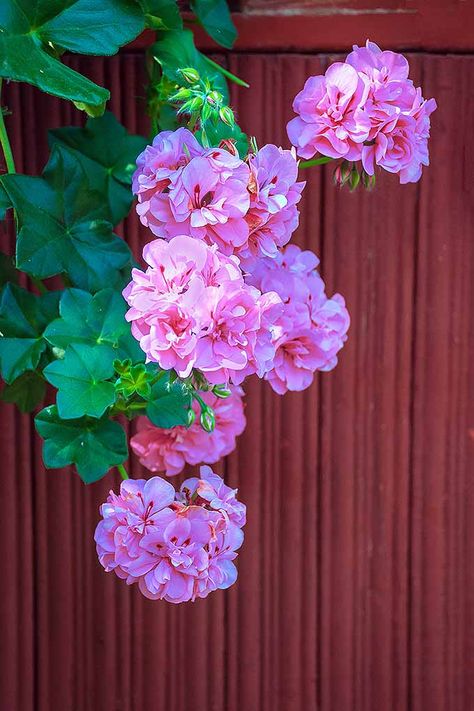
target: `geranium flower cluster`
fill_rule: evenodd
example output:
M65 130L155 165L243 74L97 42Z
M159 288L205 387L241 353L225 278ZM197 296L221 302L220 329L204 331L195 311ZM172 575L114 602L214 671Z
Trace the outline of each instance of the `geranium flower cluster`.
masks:
M178 493L170 483L158 476L147 480L124 480L117 495L111 491L107 500L100 508L102 518L94 532L99 561L107 572L113 571L129 584L138 583L139 589L146 597L178 603L205 597L214 590L228 588L237 579L237 571L233 562L243 541L243 528L246 518L246 507L236 499L236 490L231 489L208 467L201 467L200 478L186 479Z
M168 477L180 473L186 464L194 465L202 463L213 464L232 452L236 445L236 437L244 431L246 423L242 398L243 390L235 385L231 390L231 395L224 399L217 397L210 391L202 393L202 398L207 405L212 408L215 416L215 429L209 433L203 430L197 417L190 427L179 426L169 429L158 428L145 417L138 418L138 432L130 440L131 447L143 465L153 472L164 472ZM199 406L195 401L193 405L196 416L199 415Z
M223 255L237 254L241 257L275 255L278 248L287 243L298 224L298 212L296 205L300 199L304 183L297 182L297 162L293 152L267 144L246 162L233 152L222 148L203 148L189 130L181 128L175 131L162 131L137 159L137 169L133 181L133 190L138 199L137 211L141 220L156 236L168 239L178 235L187 235L217 246Z
M430 130L430 115L437 107L434 99L424 100L421 91L409 78L409 64L404 56L390 51L384 51L368 40L365 47L355 46L345 61L332 64L323 75L309 77L302 91L294 98L293 109L299 115L287 124L288 135L299 156L308 160L318 154L332 158L344 158L349 161L361 161L366 174L373 176L376 166L399 175L401 183L416 182L421 177L422 165L429 166L428 141Z
M319 261L315 254L308 250L303 251L295 245L289 245L274 259L260 259L252 274L247 276L247 280L263 291L271 287L278 293L283 303L282 311L272 327L272 340L275 350L271 369L266 372L265 377L277 393L283 394L288 390L301 391L311 384L315 371L330 371L337 363L337 354L345 342L350 322L344 299L339 293L330 298L326 296L324 282L316 270Z
M190 236L176 236L169 241L155 240L145 246L143 256L149 266L145 273L135 268L132 272L132 280L122 294L131 307L125 316L131 323L132 332L150 361L157 362L163 369L175 369L180 377L188 377L193 368L199 369L211 383L240 382L249 374L266 372L274 354L274 349L266 322L273 310L280 307L281 301L276 292L269 292L264 295L256 288L245 283L238 258L226 256L219 252L216 245L211 246Z

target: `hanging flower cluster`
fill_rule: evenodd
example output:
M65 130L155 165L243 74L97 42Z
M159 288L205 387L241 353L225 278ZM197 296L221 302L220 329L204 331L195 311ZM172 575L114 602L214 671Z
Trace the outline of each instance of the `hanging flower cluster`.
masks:
M237 437L244 431L246 424L243 401L243 389L235 385L231 390L231 394L225 399L218 397L209 391L202 394L202 400L213 410L215 418L215 426L212 432L205 432L199 421L199 405L195 401L193 406L196 418L190 427L179 426L168 429L156 427L145 416L138 419L138 432L130 439L131 448L144 466L153 472L164 472L168 477L180 473L186 464L194 465L202 463L211 464L215 463L235 449Z
M345 61L332 64L323 75L308 78L303 89L295 98L292 109L299 115L288 123L288 135L300 157L309 159L318 154L332 158L343 158L349 161L361 161L366 174L373 176L376 166L399 175L401 183L417 182L421 176L422 166L429 166L428 141L430 130L430 115L437 107L434 99L424 100L420 88L416 88L409 78L409 65L405 56L389 51L382 51L375 43L367 41L365 48L355 46Z
M100 510L102 519L96 527L95 538L99 560L107 572L113 571L129 584L137 583L145 597L177 603L203 598L216 589L226 589L236 581L237 571L233 562L243 541L243 528L246 518L246 507L236 499L236 491L229 488L209 467L202 466L199 477L186 480L177 493L171 484L158 476L147 480L127 480L122 482L119 495L112 492Z

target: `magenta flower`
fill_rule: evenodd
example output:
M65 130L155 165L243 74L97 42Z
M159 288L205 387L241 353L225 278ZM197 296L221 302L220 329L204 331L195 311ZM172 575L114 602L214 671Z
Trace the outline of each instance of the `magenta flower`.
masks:
M237 437L244 431L246 423L242 398L244 393L240 387L233 387L231 395L224 399L216 397L211 391L202 393L203 400L213 409L215 416L215 429L210 434L202 429L198 417L189 428L179 426L169 429L155 427L145 416L138 419L138 432L130 440L131 447L143 465L153 472L164 472L168 477L180 473L186 464L194 465L202 463L213 464L229 454L235 449ZM199 415L199 406L196 402L193 405L196 415Z
M247 242L249 230L244 218L249 208L250 198L247 188L250 175L248 165L224 149L216 148L207 150L191 158L184 166L180 166L170 175L168 183L159 184L147 204L141 203L136 207L141 217L155 235L168 239L178 235L186 234L195 238L204 240L209 244L217 244L223 254L232 254L234 250Z
M298 225L299 213L296 206L300 199L305 182L297 182L298 167L294 152L282 149L272 144L266 144L254 155L248 156L251 175L249 184L250 200L250 207L245 219L249 227L249 235L248 242L240 247L237 254L247 267L246 259L264 256L274 257L277 253L277 248L285 245Z
M160 193L167 189L170 184L175 173L180 170L188 163L190 159L203 153L203 149L193 134L187 128L180 128L175 131L163 131L155 137L151 146L147 146L137 159L137 168L133 177L132 188L134 193L138 198L137 211L143 224L148 226L148 213L150 209L150 201L156 193Z
M233 562L243 541L242 527L245 522L245 506L235 499L235 492L224 485L221 479L206 467L201 471L206 480L191 480L190 486L203 492L207 497L198 495L188 501L184 493L177 494L169 483L156 476L149 480L129 480L122 483L119 496L111 492L106 503L100 507L102 519L97 526L95 536L99 561L107 572L113 571L130 584L137 583L142 593L152 599L163 599L173 603L183 602L206 596L215 589L228 587L237 579L237 571Z
M360 160L362 143L369 137L370 121L363 108L368 95L368 86L359 76L356 70L348 64L338 62L331 65L323 76L313 76L307 80L303 89L295 98L292 109L299 115L288 123L287 129L290 140L297 150L298 155L303 158L311 158L317 153L333 158L343 157L349 160Z
M315 270L319 260L311 251L302 251L297 245L289 245L274 259L261 259L253 273L246 280L255 285L264 293L269 286L281 297L282 305L279 315L270 327L275 354L264 376L276 392L283 394L288 390L303 390L311 384L315 370L330 371L337 363L337 354L345 342L350 321L343 297L337 294L330 299L326 296L324 282Z
M236 257L227 257L218 252L215 245L210 246L191 237L177 236L168 241L156 240L145 247L144 258L150 267L144 272L135 268L132 272L132 280L122 293L130 308L125 317L131 322L132 333L139 342L149 361L157 362L164 369L174 369L182 377L187 377L193 368L201 370L210 382L216 384L231 381L236 373L243 371L248 374L262 370L259 360L259 348L262 341L262 312L267 309L268 299L279 300L275 293L262 299L260 291L245 283Z
M237 525L240 528L244 526L246 522L246 506L236 499L237 489L232 489L225 484L221 478L213 472L211 468L207 466L203 466L200 470L200 478L195 477L187 479L181 486L180 491L185 498L186 502L191 503L196 499L205 501L211 509L225 512L230 521Z

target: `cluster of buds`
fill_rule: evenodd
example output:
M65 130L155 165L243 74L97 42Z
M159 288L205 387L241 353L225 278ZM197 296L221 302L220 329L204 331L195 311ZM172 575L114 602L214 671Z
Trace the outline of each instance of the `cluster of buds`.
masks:
M184 68L179 71L188 85L179 88L169 97L169 101L177 107L177 115L189 115L189 124L194 126L199 121L202 129L207 120L216 124L219 120L232 128L236 122L232 109L225 103L224 96L218 91L213 88L208 79L202 79L197 71L193 68Z
M356 163L344 160L336 166L333 175L334 184L341 188L348 185L351 192L353 191L362 183L363 187L369 190L373 189L375 185L375 175L371 176L357 166Z

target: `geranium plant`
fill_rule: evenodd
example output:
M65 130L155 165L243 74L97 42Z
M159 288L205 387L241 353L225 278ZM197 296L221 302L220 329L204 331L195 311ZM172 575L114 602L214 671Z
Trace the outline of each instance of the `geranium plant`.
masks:
M83 128L67 127L49 132L51 155L40 177L17 174L1 110L0 135L7 171L0 179L0 204L3 211L13 210L17 233L15 256L2 255L3 281L0 309L0 368L5 385L1 396L27 413L36 409L35 426L42 439L45 467L74 466L85 483L95 482L116 466L124 480L103 506L95 537L101 565L139 587L145 596L181 603L233 584L237 574L233 561L242 542L246 508L208 465L177 489L158 475L142 481L129 479L124 463L130 455L122 418L139 419L130 447L148 470L172 477L187 464L213 464L232 450L245 425L242 384L252 374L265 379L277 394L309 387L315 372L332 370L347 336L349 317L342 295L327 296L316 255L289 243L297 224L305 184L301 169L334 161L335 183L372 188L377 167L399 174L401 182L417 181L428 158L429 117L435 107L434 100L425 101L408 76L407 59L369 43L328 68L324 76L310 77L294 102L295 116L287 126L292 148L258 144L238 127L230 104L226 79L247 85L198 51L175 0L65 1L5 0L0 9L0 77L26 82L73 103L90 116ZM60 61L64 51L110 55L140 34L146 25L156 31L156 40L145 53L149 80L147 103L153 140L130 134L105 107L109 93ZM225 0L195 0L190 4L196 20L224 47L231 48L236 35ZM150 234L142 255L134 255L113 230L132 208L133 194L137 215Z

